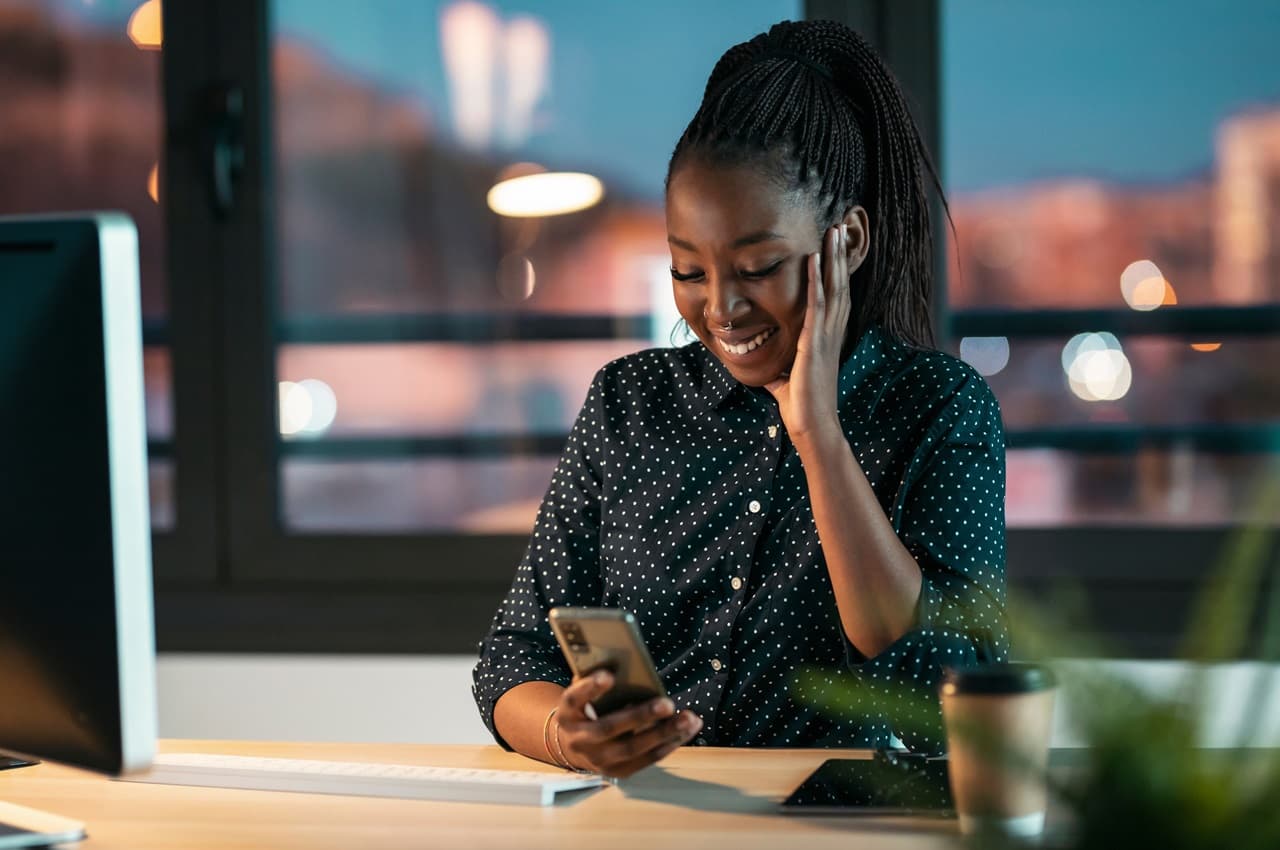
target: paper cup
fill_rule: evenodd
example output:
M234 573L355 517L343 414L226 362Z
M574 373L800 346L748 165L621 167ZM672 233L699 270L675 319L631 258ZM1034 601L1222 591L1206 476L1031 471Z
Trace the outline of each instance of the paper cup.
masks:
M949 753L949 779L962 833L992 832L1019 838L1033 838L1043 833L1047 800L1046 776L1056 683L1053 673L1044 666L1009 663L947 670L941 689L941 700Z

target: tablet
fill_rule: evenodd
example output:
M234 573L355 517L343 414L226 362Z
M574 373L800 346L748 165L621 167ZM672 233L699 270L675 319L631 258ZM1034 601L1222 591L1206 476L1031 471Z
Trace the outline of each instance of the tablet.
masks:
M800 814L933 817L954 817L946 759L911 759L898 761L877 757L870 759L831 759L826 761L780 805L783 813Z

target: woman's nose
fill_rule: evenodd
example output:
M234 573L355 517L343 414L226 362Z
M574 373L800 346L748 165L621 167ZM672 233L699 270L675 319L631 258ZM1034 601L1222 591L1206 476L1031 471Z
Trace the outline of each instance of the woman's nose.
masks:
M717 282L712 282L709 287L704 314L710 323L725 326L745 316L750 310L749 304L735 285Z

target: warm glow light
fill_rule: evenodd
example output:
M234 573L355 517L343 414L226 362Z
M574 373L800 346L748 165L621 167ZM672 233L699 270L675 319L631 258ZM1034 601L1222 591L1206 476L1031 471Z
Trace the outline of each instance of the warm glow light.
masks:
M1151 277L1142 281L1134 288L1132 298L1129 304L1134 310L1147 311L1154 310L1163 304L1166 291L1166 281L1160 277Z
M1127 304L1134 310L1149 311L1164 305L1177 304L1176 293L1157 266L1151 260L1140 260L1129 265L1122 274L1120 283L1122 295Z
M1221 342L1212 342L1210 343L1193 343L1190 347L1194 350L1201 352L1210 352L1218 350L1222 344Z
M307 425L313 414L313 403L307 388L297 383L286 381L281 381L278 388L279 406L279 430L282 435L291 436L301 432Z
M1109 333L1084 333L1073 337L1064 347L1062 361L1071 391L1082 399L1088 401L1112 401L1123 397L1130 388L1132 380L1132 368L1116 337Z
M983 376L995 375L1004 369L1009 361L1010 350L1007 337L965 337L960 340L959 352L961 358L972 366Z
M590 174L569 172L549 172L523 176L502 181L490 189L487 196L488 205L496 213L510 217L539 217L575 212L595 205L603 198L604 188L600 180Z
M159 203L158 167L158 163L152 166L147 182L147 193L154 202Z
M161 0L146 0L130 16L127 26L127 32L129 37L139 49L154 50L160 49L162 45L162 5Z

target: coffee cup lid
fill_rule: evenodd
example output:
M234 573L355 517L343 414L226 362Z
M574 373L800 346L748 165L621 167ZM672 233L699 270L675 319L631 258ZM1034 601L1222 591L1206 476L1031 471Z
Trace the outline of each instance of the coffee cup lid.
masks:
M948 692L962 694L1009 694L1028 693L1048 690L1056 686L1057 682L1052 670L1045 666L1031 663L1016 663L1010 662L951 668L946 670L943 680L944 689Z

